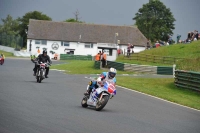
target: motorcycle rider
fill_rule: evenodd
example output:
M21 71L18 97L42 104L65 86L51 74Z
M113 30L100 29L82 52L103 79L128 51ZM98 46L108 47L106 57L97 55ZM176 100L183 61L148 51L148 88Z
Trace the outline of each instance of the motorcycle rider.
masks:
M5 60L5 57L3 53L1 53L1 56L3 60L3 64Z
M52 60L51 62L49 55L48 57L47 52L48 51L44 50L42 55L41 53L35 60L35 65L34 70L33 68L34 74L32 75L36 76L37 68L38 70L38 65L40 62L47 63L47 62L51 64L52 64ZM49 68L50 67L45 67L46 71L45 76L45 78L48 78Z
M102 73L95 82L95 79L94 81L90 81L89 86L87 89L87 91L83 94L86 95L90 95L91 92L94 87L96 89L100 87L98 86L103 86L104 81L112 82L115 86L116 82L116 78L115 78L117 71L115 68L110 68L108 72L102 72Z

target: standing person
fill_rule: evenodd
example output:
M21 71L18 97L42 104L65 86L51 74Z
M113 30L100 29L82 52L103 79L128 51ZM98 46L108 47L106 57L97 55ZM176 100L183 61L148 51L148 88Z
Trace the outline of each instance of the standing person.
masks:
M196 32L196 38L198 41L199 38L199 34L197 30Z
M134 45L132 43L130 47L132 51L131 53L133 54L134 53L133 48L134 50Z
M131 47L129 42L128 44L127 51L127 56L130 57L130 51Z
M147 40L147 44L146 48L149 49L150 49L150 44L149 40Z
M103 50L102 55L102 67L104 68L106 64L106 60L107 56L104 52Z
M100 55L101 57L100 53L96 53L98 54L95 56L95 61L100 61Z

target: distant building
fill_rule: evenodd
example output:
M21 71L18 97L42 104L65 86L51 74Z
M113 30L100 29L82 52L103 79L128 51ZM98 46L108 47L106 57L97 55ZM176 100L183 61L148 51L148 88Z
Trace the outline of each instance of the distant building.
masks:
M47 49L48 52L60 54L88 55L94 56L101 50L106 51L108 60L115 60L117 55L117 47L123 50L127 48L128 43L134 44L134 52L139 52L145 50L146 42L146 38L136 27L128 26L122 26L102 25L92 24L78 23L62 22L58 22L38 20L34 20L30 19L29 22L29 26L27 38L27 53L35 54L39 48L40 50ZM119 39L118 44L116 44ZM118 33L118 36L115 34Z

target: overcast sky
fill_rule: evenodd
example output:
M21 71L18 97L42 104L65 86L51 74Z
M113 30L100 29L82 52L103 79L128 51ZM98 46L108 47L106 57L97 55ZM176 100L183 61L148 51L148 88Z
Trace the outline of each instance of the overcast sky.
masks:
M132 19L135 15L135 14L142 5L148 3L149 0L0 0L0 18L5 18L9 14L14 18L21 17L27 12L36 10L41 12L51 17L53 21L63 21L69 18L74 18L74 14L78 8L80 14L80 20L89 23L101 24L120 25L132 25L135 23ZM198 30L200 33L200 0L160 0L169 8L170 8L176 20L174 34L173 38L176 39L177 33L182 35L181 39L185 39L189 31Z

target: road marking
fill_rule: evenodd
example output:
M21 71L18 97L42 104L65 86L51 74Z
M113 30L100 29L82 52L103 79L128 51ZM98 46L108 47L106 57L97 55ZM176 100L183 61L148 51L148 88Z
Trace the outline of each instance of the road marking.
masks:
M200 112L200 110L189 107L176 103L169 101L168 101L164 99L160 98L147 94L134 90L124 87L117 85L116 86L121 88L124 89L135 92L141 94L154 98L159 100L167 102L173 104L183 107L193 110ZM93 79L90 77L85 77L85 78L89 79Z

